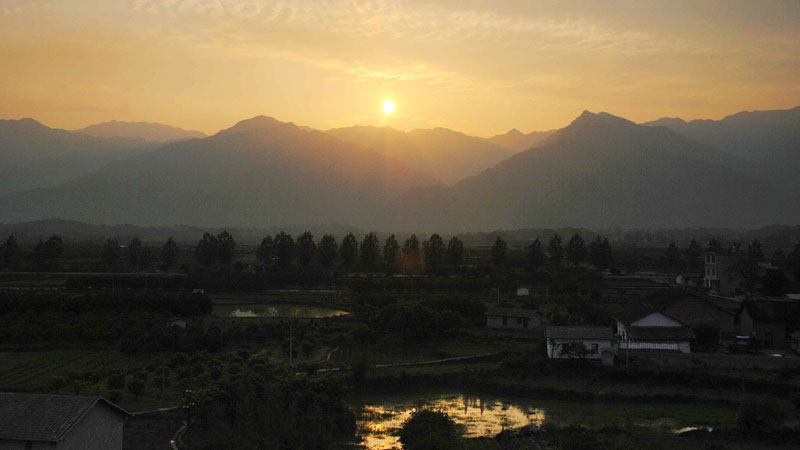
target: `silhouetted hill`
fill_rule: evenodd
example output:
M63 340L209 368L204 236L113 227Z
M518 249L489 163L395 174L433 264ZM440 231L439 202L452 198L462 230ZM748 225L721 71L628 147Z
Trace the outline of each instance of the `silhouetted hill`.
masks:
M111 162L134 154L153 149L154 145L139 139L123 138L99 138L47 127L32 119L0 120L0 194L42 187L52 186L89 173Z
M160 142L168 142L207 137L204 133L194 130L187 130L158 123L138 122L110 121L92 125L73 132L87 134L91 136L108 138L115 137L140 138L147 141Z
M181 225L169 226L141 226L129 224L101 225L58 219L47 219L38 221L0 224L0 240L4 240L12 233L19 242L31 244L55 234L70 242L78 242L103 241L110 238L116 238L124 244L136 236L146 242L162 242L172 236L178 243L195 245L205 232L216 234L224 229L231 233L239 244L257 245L266 234L276 235L281 230L296 236L306 231L310 231L318 238L326 233L334 234L340 241L348 232L360 235L364 232L358 228L336 224L295 225L267 228L219 227L213 228Z
M367 227L382 222L387 202L399 193L414 186L434 183L431 178L396 161L353 145L346 144L326 133L306 130L262 115L239 123L208 138L171 143L152 151L107 166L79 179L51 188L17 193L0 198L0 222L14 222L56 217L94 223L133 223L148 225L190 224L202 226L265 226L298 223L353 223Z
M516 129L513 129L502 135L497 135L485 140L491 143L517 152L529 149L540 144L556 130L544 131L537 131L525 134Z
M800 189L800 116L800 107L785 110L742 112L728 116L721 120L695 120L687 122L677 118L665 118L643 124L650 126L664 126L678 133L750 162L750 171L761 179L777 182L782 189L791 190Z
M590 227L617 226L656 228L683 226L756 226L771 223L792 223L800 220L800 204L791 201L773 186L730 168L738 165L735 158L661 127L646 127L606 113L593 114L587 111L565 128L553 133L544 144L516 155L477 176L463 180L451 188L419 188L406 193L394 208L399 214L394 222L407 225L425 223L431 228L461 230L561 226L565 225Z
M482 139L444 128L414 130L407 133L388 127L355 126L328 130L328 133L344 141L364 146L386 156L396 158L408 166L433 176L445 183L451 184L466 177L474 175L512 155L514 151L493 144Z

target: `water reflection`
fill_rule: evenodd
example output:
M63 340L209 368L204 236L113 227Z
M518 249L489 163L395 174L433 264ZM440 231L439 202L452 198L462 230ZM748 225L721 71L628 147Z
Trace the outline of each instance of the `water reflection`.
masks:
M464 435L468 437L492 436L500 432L505 428L515 428L530 424L541 425L545 419L545 411L538 408L527 408L497 400L488 400L478 397L463 395L450 395L424 401L394 403L383 401L372 404L367 403L361 407L358 423L359 431L364 441L366 448L372 450L400 448L398 437L394 435L415 409L429 408L446 412L455 422L463 427Z
M320 318L331 317L348 314L347 311L338 310L330 308L303 305L281 304L274 305L224 305L215 307L214 314L219 317L233 317L237 318L260 317L280 317L303 318Z

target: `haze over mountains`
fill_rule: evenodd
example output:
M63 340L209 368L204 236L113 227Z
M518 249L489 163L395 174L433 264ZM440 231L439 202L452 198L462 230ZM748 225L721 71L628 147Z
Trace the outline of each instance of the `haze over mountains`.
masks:
M153 149L153 145L139 139L120 137L100 138L47 127L32 119L0 120L0 194L54 185L82 176L100 168L113 161Z
M345 142L360 145L386 156L393 157L410 167L430 174L445 184L452 184L466 177L475 175L516 153L514 149L494 144L489 141L444 128L426 129L418 129L406 133L387 127L354 126L354 127L331 129L326 132Z
M194 130L187 130L158 123L114 121L110 121L88 126L74 132L102 138L123 137L136 138L156 142L168 142L207 137L204 133Z
M319 131L259 115L209 137L162 144L121 137L100 138L50 129L32 121L0 121L0 154L21 154L44 146L43 155L66 155L80 162L85 152L116 155L113 159L76 174L55 169L57 182L33 188L19 180L0 197L0 222L28 221L52 217L102 224L233 226L262 228L285 225L337 223L378 230L467 231L512 228L573 226L674 227L749 227L800 222L800 205L796 197L800 118L795 110L736 114L720 121L681 122L666 119L642 125L605 113L585 112L562 130L524 134L515 130L486 140L442 128L404 132L385 127L353 127ZM14 171L14 158L0 159L0 170ZM739 129L736 139L721 129ZM18 185L21 192L7 193Z

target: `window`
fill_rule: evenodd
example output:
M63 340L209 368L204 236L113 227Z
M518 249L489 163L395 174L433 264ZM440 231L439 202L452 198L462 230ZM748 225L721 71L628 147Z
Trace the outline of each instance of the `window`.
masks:
M523 320L521 319L523 318L519 317L517 319L517 325L522 325Z
M528 324L529 318L525 317L524 319L523 317L523 328L528 328Z
M507 316L502 316L502 323L503 327L506 327L507 325Z
M597 343L593 343L592 345L591 343L591 353L593 354L597 354L599 350L598 348L598 344Z
M26 449L32 449L32 441L26 441L25 446Z

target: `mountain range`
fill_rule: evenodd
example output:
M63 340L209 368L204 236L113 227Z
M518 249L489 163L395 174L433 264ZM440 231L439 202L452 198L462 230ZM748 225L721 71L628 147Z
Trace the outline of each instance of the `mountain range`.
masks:
M533 227L579 226L595 228L606 226L662 228L714 226L749 227L800 221L800 203L794 199L800 145L798 109L737 114L718 121L691 121L664 119L640 125L611 114L584 112L564 129L524 134L515 130L486 140L441 128L404 132L387 127L352 127L320 131L261 116L243 121L212 136L157 144L140 135L98 137L48 128L32 120L0 121L0 173L13 173L27 157L31 166L62 157L82 170L62 171L50 165L51 178L34 184L21 175L0 193L0 222L16 222L55 217L93 223L156 225L236 226L261 228L301 223L343 223L366 229L457 231ZM96 162L86 155L102 155L107 159Z
M207 137L204 133L194 130L188 130L159 123L139 122L111 121L88 126L74 131L76 133L86 134L91 136L103 138L123 137L140 139L155 142L168 142Z

